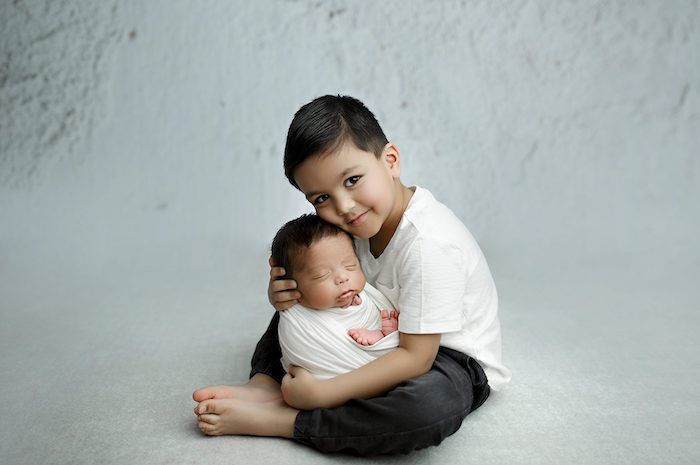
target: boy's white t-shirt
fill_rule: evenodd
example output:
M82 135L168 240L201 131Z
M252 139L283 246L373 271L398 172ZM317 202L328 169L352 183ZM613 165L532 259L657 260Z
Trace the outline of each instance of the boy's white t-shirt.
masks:
M476 241L464 225L449 208L436 200L427 189L411 186L414 193L392 238L382 254L376 258L370 252L369 239L356 239L358 257L368 281L384 294L400 312L398 331L411 334L441 333L441 345L465 353L478 361L486 373L490 387L497 391L511 379L510 371L502 364L500 323L497 315L498 301L496 288L484 256Z

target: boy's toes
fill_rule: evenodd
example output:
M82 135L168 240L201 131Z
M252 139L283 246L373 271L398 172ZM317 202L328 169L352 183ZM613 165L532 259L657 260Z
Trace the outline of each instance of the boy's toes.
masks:
M215 399L212 399L201 402L196 411L199 415L206 414L216 414L221 413L221 409L220 409L216 400Z
M380 313L382 319L387 319L389 318L389 314L386 309L382 309Z
M211 399L215 397L215 393L214 392L211 388L207 387L196 390L193 394L193 398L196 402L200 402L204 400Z
M204 422L199 421L198 425L200 430L205 434L213 436L216 436L222 434L218 431L218 427L214 425Z
M203 414L198 416L199 423L206 423L212 425L217 425L220 420L220 416L219 415L211 414Z

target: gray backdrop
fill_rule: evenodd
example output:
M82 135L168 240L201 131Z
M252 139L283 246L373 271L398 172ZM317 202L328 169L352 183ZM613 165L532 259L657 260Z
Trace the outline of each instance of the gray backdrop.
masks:
M700 460L696 436L700 432L698 279L700 252L696 239L700 218L700 7L699 1L386 1L382 2L246 1L89 2L36 0L0 3L0 394L5 402L0 443L3 463L180 463L265 461L319 463L337 460L282 439L201 437L195 424L190 393L204 384L244 382L253 346L273 312L265 297L268 245L279 224L311 208L285 180L280 166L287 127L299 105L326 93L350 94L365 101L404 156L404 183L427 187L465 222L485 250L500 292L505 360L515 373L512 384L466 420L461 430L437 448L383 461L408 463L691 463Z

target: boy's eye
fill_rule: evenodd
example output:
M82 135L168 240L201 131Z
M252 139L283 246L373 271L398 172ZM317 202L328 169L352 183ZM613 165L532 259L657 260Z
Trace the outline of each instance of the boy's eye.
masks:
M328 195L324 194L315 198L312 203L314 205L319 205L324 202L328 199Z
M353 271L357 269L357 265L350 265L346 266L346 268L348 271Z
M329 276L329 273L325 273L325 274L315 276L311 279L316 280L321 280Z
M353 176L346 179L345 184L346 187L351 187L357 183L359 181L360 177L361 176Z

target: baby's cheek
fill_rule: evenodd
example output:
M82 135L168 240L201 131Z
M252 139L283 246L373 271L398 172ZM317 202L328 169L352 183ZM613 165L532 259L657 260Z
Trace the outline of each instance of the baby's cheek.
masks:
M313 290L308 290L306 294L304 294L307 301L307 306L317 309L325 309L334 306L335 301L334 297L325 286L319 286L314 286Z
M365 287L366 283L366 279L363 273L359 272L356 276L356 283L354 287L354 288L358 290L362 290Z

